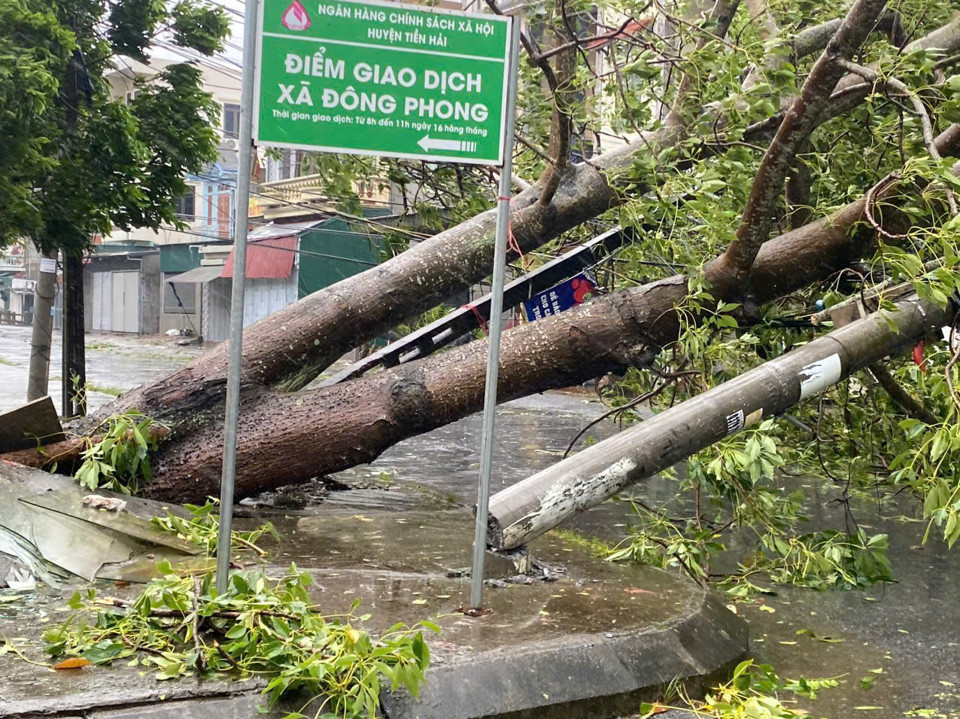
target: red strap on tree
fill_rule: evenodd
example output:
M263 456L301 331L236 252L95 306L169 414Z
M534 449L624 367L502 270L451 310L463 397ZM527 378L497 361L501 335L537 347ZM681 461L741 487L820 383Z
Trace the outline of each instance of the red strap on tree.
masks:
M508 221L508 242L507 244L508 250L515 252L519 259L524 270L527 270L527 264L524 253L522 251L512 231L512 221ZM509 202L511 199L510 197L498 196L497 201L505 201Z
M471 310L476 320L478 325L482 330L485 334L489 334L488 329L487 323L479 312L476 306L471 303L467 303L461 307L467 308Z
M924 374L927 371L925 353L925 340L921 339L915 346L913 352L913 360Z

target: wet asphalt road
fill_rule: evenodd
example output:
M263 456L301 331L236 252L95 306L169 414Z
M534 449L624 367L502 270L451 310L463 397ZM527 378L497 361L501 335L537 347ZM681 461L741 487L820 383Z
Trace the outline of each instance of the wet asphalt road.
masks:
M176 344L177 338L162 337L140 338L125 335L105 334L87 334L86 341L88 408L94 410L112 400L117 394L166 375L199 354L200 350L197 346L182 347ZM12 409L26 402L26 391L31 349L31 327L0 325L0 412ZM49 393L59 411L61 392L61 346L59 333L55 332L51 352Z

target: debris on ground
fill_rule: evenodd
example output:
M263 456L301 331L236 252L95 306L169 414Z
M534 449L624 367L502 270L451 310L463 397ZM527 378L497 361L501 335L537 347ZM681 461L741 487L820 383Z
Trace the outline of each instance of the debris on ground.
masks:
M107 492L91 496L71 479L8 463L0 463L0 580L10 588L27 587L35 580L55 587L72 575L91 581L98 577L130 581L143 581L151 575L158 553L176 563L202 553L197 546L165 531L151 522L153 516L166 510L166 505Z
M94 509L116 512L121 512L127 507L127 501L119 498L113 498L96 495L86 495L82 501L82 505Z

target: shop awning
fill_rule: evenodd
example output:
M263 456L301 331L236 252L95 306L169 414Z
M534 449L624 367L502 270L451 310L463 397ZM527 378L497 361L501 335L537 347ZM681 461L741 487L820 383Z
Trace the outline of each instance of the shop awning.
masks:
M160 271L164 273L185 272L200 266L200 255L198 246L186 244L160 245Z
M168 282L185 283L204 283L209 282L221 276L222 266L217 265L215 266L200 266L167 279Z
M298 245L298 238L295 234L282 237L271 237L260 239L251 239L247 244L246 271L246 277L252 279L280 279L289 277L292 271L296 252ZM232 249L219 276L226 278L233 278L234 254Z

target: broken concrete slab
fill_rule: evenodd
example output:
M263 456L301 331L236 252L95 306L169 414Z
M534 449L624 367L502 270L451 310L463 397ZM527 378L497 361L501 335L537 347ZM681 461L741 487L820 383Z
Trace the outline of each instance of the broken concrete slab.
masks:
M118 500L123 507L122 511L108 511L85 506L84 501L89 492L78 485L73 479L0 461L0 553L16 557L37 577L52 586L72 574L91 581L97 576L130 581L147 581L156 574L155 568L161 554L176 565L199 553L195 546L151 524L150 517L165 515L166 505L128 497L101 490L98 494L109 500ZM205 557L191 567L204 568L209 562Z
M113 511L93 508L84 504L88 496L72 487L68 490L63 489L51 491L36 495L22 497L20 501L29 505L51 511L60 515L96 525L117 534L174 550L179 553L195 555L201 553L199 548L158 527L147 519L125 510ZM97 494L109 498L120 498L116 494L98 490ZM155 505L152 510L159 516L163 516L162 505ZM129 505L129 498L124 497L123 501Z
M62 441L66 438L51 397L46 396L9 411L0 414L0 454L8 452L37 446L38 441L44 444Z

